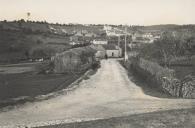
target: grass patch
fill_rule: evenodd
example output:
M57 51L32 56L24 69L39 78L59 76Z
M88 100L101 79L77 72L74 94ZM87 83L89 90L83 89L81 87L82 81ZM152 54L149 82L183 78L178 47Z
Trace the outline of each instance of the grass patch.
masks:
M75 75L71 73L67 74L38 74L26 73L22 73L20 74L0 74L0 101L8 101L11 99L21 97L31 97L31 98L35 97L39 95L43 95L60 90L66 88L73 82L81 76L83 74L77 74L75 77ZM12 105L12 103L8 103L4 102L6 103L0 103L0 107L4 107L8 105Z

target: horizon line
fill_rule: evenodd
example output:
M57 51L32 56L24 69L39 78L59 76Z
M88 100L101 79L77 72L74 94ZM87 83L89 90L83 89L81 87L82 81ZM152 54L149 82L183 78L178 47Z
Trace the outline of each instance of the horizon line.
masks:
M141 26L139 27L144 26L150 26L165 25L171 25L184 26L191 25L195 25L195 23L185 24L179 24L169 23L171 24L167 23L155 24L148 25L132 24L124 23L126 24L118 24L102 23L83 23L69 22L65 23L55 22L50 22L46 20L27 20L22 18L20 19L12 20L8 20L6 19L0 20L0 22L5 22L3 21L10 22L17 22L21 20L24 20L26 22L45 22L49 24L53 24L66 25L72 25L70 24L75 25L112 25L121 26L119 25L126 26Z

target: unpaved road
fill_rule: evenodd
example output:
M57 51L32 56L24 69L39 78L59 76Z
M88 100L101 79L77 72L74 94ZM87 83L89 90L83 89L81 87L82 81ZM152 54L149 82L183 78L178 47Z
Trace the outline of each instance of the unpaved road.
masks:
M96 74L92 76L88 79L81 82L76 90L72 91L68 95L63 94L57 97L47 100L39 102L31 103L26 103L25 105L21 106L9 111L0 113L0 126L8 126L10 127L16 125L30 126L43 125L54 124L62 122L72 122L77 121L98 119L105 118L113 117L130 115L132 114L145 113L149 112L167 110L185 108L191 108L195 107L195 100L185 99L174 99L158 98L149 96L144 94L141 88L137 86L129 80L126 70L121 66L117 60L112 59L110 60L103 60L101 63L101 67Z

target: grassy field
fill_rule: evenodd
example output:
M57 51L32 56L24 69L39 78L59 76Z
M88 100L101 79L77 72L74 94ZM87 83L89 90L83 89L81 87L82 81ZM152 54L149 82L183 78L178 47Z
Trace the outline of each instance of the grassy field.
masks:
M17 31L3 30L0 29L0 64L15 63L19 63L23 61L28 61L29 59L44 58L49 58L56 53L64 51L70 48L71 47L69 44L69 38L64 36L57 35L46 33L47 34L41 33L42 34L30 33L26 33L21 31Z
M66 88L73 82L81 76L85 72L83 72L79 74L68 73L64 74L48 74L40 73L41 69L45 64L47 62L43 63L37 62L35 63L14 64L6 65L1 65L0 68L0 107L4 107L9 105L13 105L17 102L15 101L25 102L26 97L29 100L33 100L33 98L39 95L43 95L60 90Z
M116 117L108 119L104 119L92 121L81 122L75 123L61 124L53 126L48 126L38 127L41 128L194 128L195 126L195 108L193 109L177 110L173 110L157 112L148 113L142 114L134 115L123 117Z
M0 88L0 98L1 100L5 100L11 98L15 98L21 96L34 96L42 94L46 94L53 91L61 89L66 87L68 83L70 83L75 79L71 78L74 76L71 74L61 74L39 75L33 75L25 73L21 74L14 74L4 75L0 75L0 79L1 83Z

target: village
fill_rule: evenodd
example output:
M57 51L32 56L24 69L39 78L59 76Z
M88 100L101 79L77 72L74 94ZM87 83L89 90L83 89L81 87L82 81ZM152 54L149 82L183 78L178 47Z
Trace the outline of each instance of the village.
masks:
M157 127L164 120L163 126L178 126L188 125L193 126L193 122L189 122L189 116L194 116L195 80L195 29L194 25L164 25L144 26L122 25L100 24L68 24L48 23L45 21L30 21L22 19L17 21L0 21L0 110L0 127L10 128L21 127L69 127L82 126L82 122L87 127L92 120L93 126L97 127L101 126L110 128L103 121L109 122L108 124L132 126L131 122L135 122L135 127L142 128L147 123L149 128L153 126ZM115 117L124 120L131 120L123 124L119 124L122 122L115 122ZM143 121L143 125L139 124ZM150 122L157 122L155 124Z

